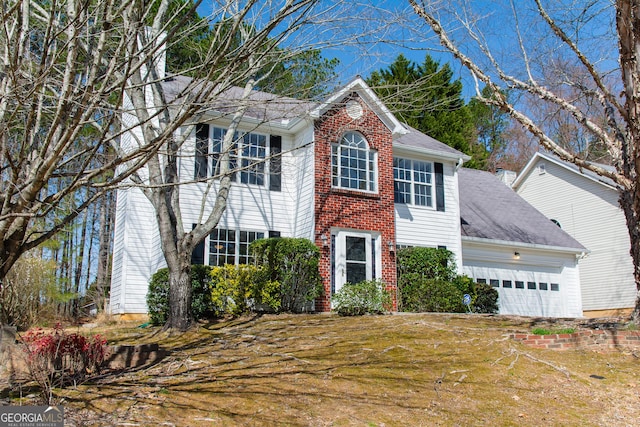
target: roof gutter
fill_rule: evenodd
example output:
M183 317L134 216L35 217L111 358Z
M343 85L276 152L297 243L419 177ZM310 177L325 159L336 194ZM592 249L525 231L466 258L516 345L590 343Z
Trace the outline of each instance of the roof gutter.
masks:
M491 239L466 236L462 236L461 238L463 242L481 245L498 246L503 247L507 246L515 248L519 248L560 253L572 253L580 256L580 259L585 257L590 251L585 248L576 248L557 246L520 242Z
M456 161L456 171L462 164L462 163L471 159L471 157L466 155L460 156L460 153L449 153L441 151L422 148L409 146L401 144L394 143L392 148L414 153L423 154L432 156L437 157L444 158Z

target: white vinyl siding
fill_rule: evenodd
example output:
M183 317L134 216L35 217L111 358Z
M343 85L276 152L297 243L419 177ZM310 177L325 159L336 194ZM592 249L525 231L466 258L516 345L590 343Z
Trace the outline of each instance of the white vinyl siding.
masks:
M292 223L290 233L291 237L305 237L315 242L314 230L315 226L315 168L314 145L307 146L291 151L282 165L283 173L283 191L287 196L289 213ZM314 140L313 126L311 126L295 138L294 146L300 147Z
M154 211L150 203L139 189L135 188L117 190L116 227L114 231L114 257L112 269L112 291L110 301L110 307L111 313L147 313L146 298L150 276L164 264L159 245L159 241Z
M396 240L399 245L434 247L444 246L450 251L454 253L459 272L462 267L460 218L458 188L458 178L455 169L455 163L446 161L443 165L444 191L446 211L438 211L428 207L399 203L395 203ZM427 159L423 161L432 161Z
M282 147L281 166L282 186L281 191L270 191L268 186L248 183L236 182L232 183L227 201L227 207L220 220L218 227L226 229L259 231L267 234L269 230L277 230L284 236L300 236L294 232L296 217L290 213L303 209L313 211L307 196L302 196L296 180L299 179L301 153L310 149L293 150L299 140L293 140L290 136L282 135ZM214 206L219 182L215 181L212 186L205 182L182 186L180 190L181 206L184 223L190 226L202 220L200 214L211 212ZM188 155L194 152L195 131L185 145L180 169L181 179L185 181L193 179L195 161ZM300 181L307 187L312 186L313 174ZM259 130L252 129L253 134L260 135Z
M563 229L585 246L591 252L580 263L580 276L582 289L583 311L634 307L636 291L633 276L633 265L629 252L630 244L624 216L618 204L618 195L615 190L549 161L538 160L545 165L545 174L539 174L539 167L534 167L531 172L521 183L517 191L521 196L549 218L558 221Z
M313 166L313 145L298 149L294 149L312 140L313 132L312 127L294 137L282 135L282 191L270 191L268 187L249 184L233 183L228 197L227 208L220 220L218 228L237 230L246 230L268 236L269 231L277 231L283 236L313 238ZM110 303L112 313L147 313L146 298L150 276L165 264L161 248L154 211L150 203L138 188L133 187L127 190L119 190L115 231L112 291ZM212 185L207 181L180 186L180 205L183 222L187 231L213 209L219 181L214 181ZM193 180L195 161L195 129L191 126L191 133L183 146L179 164L180 179L185 182Z

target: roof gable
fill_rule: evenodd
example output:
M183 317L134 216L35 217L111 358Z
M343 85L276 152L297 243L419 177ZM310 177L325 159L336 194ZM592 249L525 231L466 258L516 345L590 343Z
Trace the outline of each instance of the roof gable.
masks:
M362 78L358 76L345 86L330 96L311 111L311 117L316 119L338 104L353 92L357 93L359 96L380 119L391 132L395 136L407 133L405 128L388 109L377 96L371 88L366 84Z
M557 165L562 168L613 190L616 190L616 184L610 179L599 175L589 170L579 167L572 163L564 161L553 155L542 152L536 152L518 175L516 179L513 183L512 187L517 190L525 180L534 170L540 162L546 161ZM614 170L612 166L601 164L596 164L596 165L605 169Z

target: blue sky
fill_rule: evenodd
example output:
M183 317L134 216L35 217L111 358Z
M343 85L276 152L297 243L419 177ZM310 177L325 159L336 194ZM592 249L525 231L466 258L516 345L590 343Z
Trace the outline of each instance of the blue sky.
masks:
M327 58L337 58L340 62L338 69L340 83L345 83L351 80L354 76L359 75L366 78L371 72L389 66L400 53L417 63L421 63L427 53L442 62L449 62L457 76L463 76L461 67L455 62L450 60L451 56L445 53L433 37L426 33L427 29L417 36L414 31L424 25L418 19L406 0L361 0L347 2L339 6L342 10L331 10L337 19L332 28L326 27L322 32L325 37L341 40L353 37L353 39L345 43L328 42L334 44L329 48L321 48L322 54ZM203 16L209 15L211 10L210 2L204 0L198 11ZM328 1L324 4L333 6L335 2Z
M421 63L427 53L442 63L449 63L454 73L454 77L462 79L466 98L473 96L475 87L469 73L448 53L444 51L428 26L415 13L407 0L357 0L342 2L322 0L321 7L331 9L332 21L315 27L298 39L289 39L287 44L299 46L316 40L325 58L339 58L340 64L337 69L341 83L346 83L357 75L367 78L373 71L388 67L400 53L417 63ZM534 71L539 79L548 63L547 53L554 52L556 59L574 56L554 41L556 37L548 37L549 28L541 21L533 1L523 2L516 0L472 0L465 4L474 9L468 17L478 25L497 59L506 70L523 78L523 56L515 34L520 30L529 55L537 55L538 65ZM617 66L617 46L607 36L612 30L610 7L606 0L594 0L587 9L572 0L548 0L544 3L554 17L565 21L558 21L569 32L580 31L579 42L582 48L598 66L609 70ZM453 1L443 0L440 5L450 10L443 11L443 17L452 18L455 14L464 12ZM460 31L465 47L478 54L477 46ZM211 0L204 0L199 12L204 16L209 14ZM581 16L586 18L577 26L573 20ZM519 20L514 20L512 12L517 12ZM460 24L454 24L453 29L461 29Z

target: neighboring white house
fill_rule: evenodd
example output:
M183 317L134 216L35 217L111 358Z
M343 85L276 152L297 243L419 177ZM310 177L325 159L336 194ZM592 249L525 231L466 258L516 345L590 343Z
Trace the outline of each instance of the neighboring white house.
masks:
M565 162L552 155L537 152L523 169L513 184L514 190L556 224L589 249L589 254L580 264L580 279L582 290L582 304L585 316L600 316L612 314L626 314L634 307L636 293L628 232L624 215L618 203L618 193L613 182L586 170L581 170L573 164Z
M228 201L228 207L217 228L193 253L193 262L215 265L249 262L247 247L253 240L273 236L306 238L314 242L321 251L320 267L325 293L315 303L316 311L330 311L332 295L346 283L369 279L382 279L392 291L396 289L395 249L399 246L447 247L455 256L459 271L471 274L475 279L500 280L500 312L536 316L581 316L576 256L585 250L556 227L543 231L546 237L558 236L564 244L540 243L536 235L478 238L465 229L465 221L476 220L463 212L466 183L458 178L475 172L460 172L467 155L399 122L361 78L356 78L322 103L312 104L255 91L251 99L255 104L248 110L240 127L235 161L245 169L236 173ZM111 313L124 315L147 313L145 297L150 276L164 264L153 210L139 188L118 189L111 297ZM226 104L221 100L219 109L214 105L192 125L180 160L180 176L185 182L210 177L215 169L221 137L229 123L223 114ZM207 197L206 209L211 209L216 193L205 181L183 185L180 190L182 214L186 230L198 221L202 197ZM500 210L488 209L479 226L494 228L504 219ZM177 94L188 82L188 78L177 76L165 81L165 92ZM480 195L494 193L494 188L484 187L472 193ZM520 289L520 282L536 283L535 289ZM509 259L516 251L522 255L519 263ZM237 96L237 90L226 92L227 101ZM513 280L512 289L508 289L508 280Z

